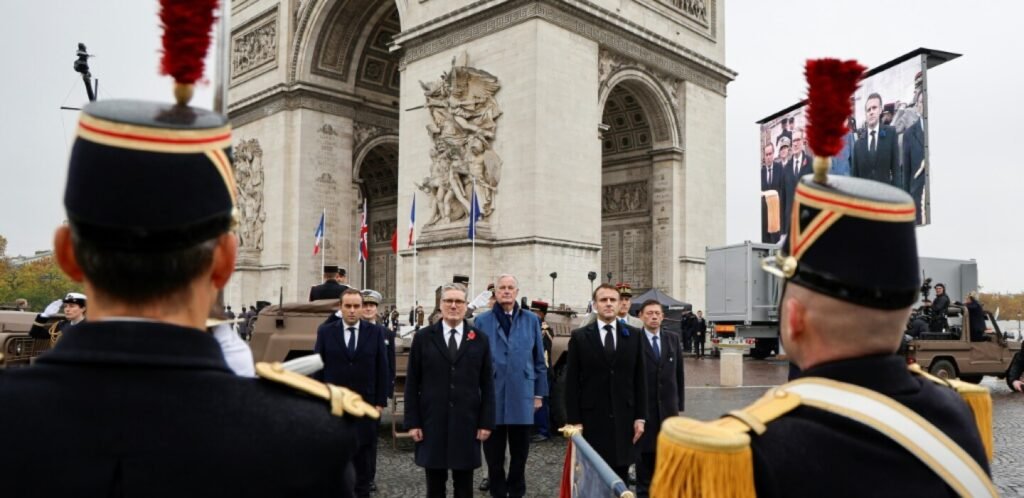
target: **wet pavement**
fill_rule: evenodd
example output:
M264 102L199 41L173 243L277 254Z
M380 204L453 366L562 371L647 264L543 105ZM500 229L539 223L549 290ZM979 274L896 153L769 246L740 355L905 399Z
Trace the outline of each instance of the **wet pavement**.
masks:
M743 407L760 397L768 388L784 383L788 374L788 362L771 360L762 361L747 359L744 363L744 386L735 388L717 388L719 360L710 358L698 359L688 356L685 360L686 389L685 416L705 420L715 418L731 410ZM1024 395L1010 391L1004 381L987 377L982 384L992 390L994 407L995 456L992 469L996 484L1002 496L1024 496L1024 473L1019 471L1024 463ZM393 449L389 430L382 431L378 455L377 498L425 496L425 478L422 470L412 462L412 442L407 439L400 440ZM547 442L532 444L527 465L527 488L529 497L557 497L566 444L564 440L554 438ZM474 474L474 486L486 476L486 471L482 466ZM477 491L476 496L488 496L485 492Z

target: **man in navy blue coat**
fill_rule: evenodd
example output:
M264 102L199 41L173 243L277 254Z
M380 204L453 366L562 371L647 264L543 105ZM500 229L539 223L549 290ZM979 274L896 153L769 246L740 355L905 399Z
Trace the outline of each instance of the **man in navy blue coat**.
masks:
M385 406L390 392L389 369L385 339L381 328L359 318L362 314L363 298L358 290L346 289L341 296L341 320L335 320L322 324L318 329L314 351L322 357L325 368L316 376L323 381L348 388L356 392L380 410ZM359 420L356 425L358 446L353 461L356 473L355 494L360 497L369 497L377 446L377 420Z
M465 288L457 284L446 284L442 289L441 304L442 320L417 331L413 339L408 363L405 390L405 425L416 444L415 463L426 470L427 498L445 498L449 468L451 472L455 498L471 498L473 494L472 483L473 470L481 465L480 443L487 440L494 428L495 406L491 357L488 338L485 333L475 329L464 320L467 304Z

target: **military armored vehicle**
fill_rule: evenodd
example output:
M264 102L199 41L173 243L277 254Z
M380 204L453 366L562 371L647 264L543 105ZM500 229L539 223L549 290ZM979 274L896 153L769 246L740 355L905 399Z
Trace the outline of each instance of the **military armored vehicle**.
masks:
M28 334L36 317L36 313L10 310L0 310L0 368L9 368L29 365L32 359L50 348L50 339L34 339ZM59 320L63 316L54 316L51 321Z
M998 323L990 313L986 312L986 328L984 341L971 341L967 328L969 321L968 311L964 306L950 306L947 316L949 326L941 332L923 332L916 338L906 341L901 349L909 363L918 363L923 369L941 378L958 378L965 381L979 383L985 375L1004 378L1014 355L1021 350L1021 342L1009 342L999 328Z

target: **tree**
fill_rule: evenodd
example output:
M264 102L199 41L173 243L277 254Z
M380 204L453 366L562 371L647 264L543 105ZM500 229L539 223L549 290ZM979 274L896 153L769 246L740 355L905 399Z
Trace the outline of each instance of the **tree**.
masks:
M40 311L49 303L62 297L69 292L82 292L82 285L71 281L60 269L52 257L48 257L13 268L5 258L0 266L0 303L11 304L18 298L23 298L28 300L31 310Z

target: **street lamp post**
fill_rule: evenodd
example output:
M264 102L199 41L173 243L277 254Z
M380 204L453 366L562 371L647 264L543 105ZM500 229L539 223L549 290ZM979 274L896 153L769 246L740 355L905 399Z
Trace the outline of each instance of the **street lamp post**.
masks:
M551 306L554 307L555 305L555 281L558 275L557 272L553 272L548 275L551 277L552 281L552 285Z
M597 276L597 272L593 271L589 271L587 276L590 282L591 288L591 295L593 295L594 287L594 281L596 280Z

